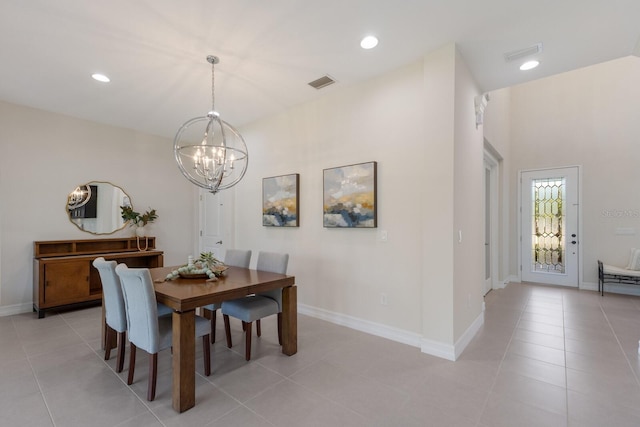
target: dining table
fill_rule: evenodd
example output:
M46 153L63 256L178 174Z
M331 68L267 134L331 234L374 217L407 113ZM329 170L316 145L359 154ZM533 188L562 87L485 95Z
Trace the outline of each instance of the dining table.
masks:
M162 267L149 269L153 280L157 301L173 309L172 344L173 348L172 367L172 407L178 412L183 412L195 406L195 323L196 309L211 304L244 297L253 294L276 289L282 289L282 353L288 356L296 354L297 350L297 289L294 276L244 268L229 266L220 277L213 281L204 277L199 278L183 277L168 280L167 275L179 267Z

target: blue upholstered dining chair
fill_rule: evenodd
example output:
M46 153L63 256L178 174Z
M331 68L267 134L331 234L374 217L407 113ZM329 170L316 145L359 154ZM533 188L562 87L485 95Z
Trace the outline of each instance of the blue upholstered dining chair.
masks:
M150 273L147 268L130 268L123 264L116 266L116 272L121 281L125 306L130 345L130 360L127 384L132 385L134 375L136 351L139 348L149 353L149 378L147 398L151 402L155 397L157 370L157 353L172 346L172 316L166 316L158 317L155 291ZM208 320L196 315L195 322L195 337L202 337L203 347L204 372L206 376L210 375L211 366L210 359L210 346L209 342L210 324Z
M116 372L122 372L123 368L125 351L127 326L125 309L120 280L115 271L116 265L116 261L107 261L102 257L98 257L93 262L93 266L98 270L102 285L104 303L106 328L105 347L105 360L109 360L112 347L113 338L113 333L117 333L117 349ZM172 310L168 307L162 304L158 304L158 316L171 314Z
M224 261L225 265L245 268L249 268L252 253L251 250L245 250L231 249L226 251ZM204 311L205 316L209 317L211 322L211 343L213 344L215 340L216 318L217 310L221 308L220 302L202 307Z
M265 292L239 299L222 302L222 311L225 327L227 345L230 349L232 345L230 330L229 316L237 318L243 322L243 329L245 332L245 359L250 361L251 351L251 335L252 323L256 320L256 331L258 336L261 336L261 330L260 319L277 313L278 329L278 336L279 344L282 344L282 289L276 289L274 290ZM266 252L261 251L258 256L257 265L257 270L286 274L288 263L289 255L284 253Z

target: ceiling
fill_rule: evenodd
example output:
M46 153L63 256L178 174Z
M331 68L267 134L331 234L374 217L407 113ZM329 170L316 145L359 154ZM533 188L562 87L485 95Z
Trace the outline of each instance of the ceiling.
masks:
M401 0L325 0L321 2L286 0L183 0L112 0L104 2L73 0L1 0L0 7L0 100L172 138L184 121L205 114L211 107L211 67L205 57L212 53L221 59L215 70L215 106L225 120L237 127L411 63L442 46L454 42L484 92L638 53L640 0ZM518 69L520 62L506 62L503 54L542 42L541 66L525 73ZM318 91L306 83L328 74L338 82ZM381 41L375 49L365 51L359 47L360 38L373 33ZM110 84L97 83L89 77L96 71L110 76Z

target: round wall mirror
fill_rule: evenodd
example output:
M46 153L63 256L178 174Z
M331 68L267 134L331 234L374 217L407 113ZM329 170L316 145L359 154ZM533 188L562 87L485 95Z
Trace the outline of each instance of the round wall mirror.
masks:
M126 224L121 215L121 206L131 206L130 196L121 188L108 182L91 181L75 188L68 196L65 208L70 221L77 226L80 230L94 234L110 234L123 228Z

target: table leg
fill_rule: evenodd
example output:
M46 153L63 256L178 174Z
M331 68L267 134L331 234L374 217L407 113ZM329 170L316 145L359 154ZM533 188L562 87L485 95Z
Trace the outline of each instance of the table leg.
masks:
M287 355L290 356L297 353L297 286L290 286L282 289L282 341L283 339L282 352Z
M172 327L173 335L172 339L173 347L173 381L172 386L173 408L178 412L183 412L191 408L195 405L195 309L183 312L173 312L173 323Z

